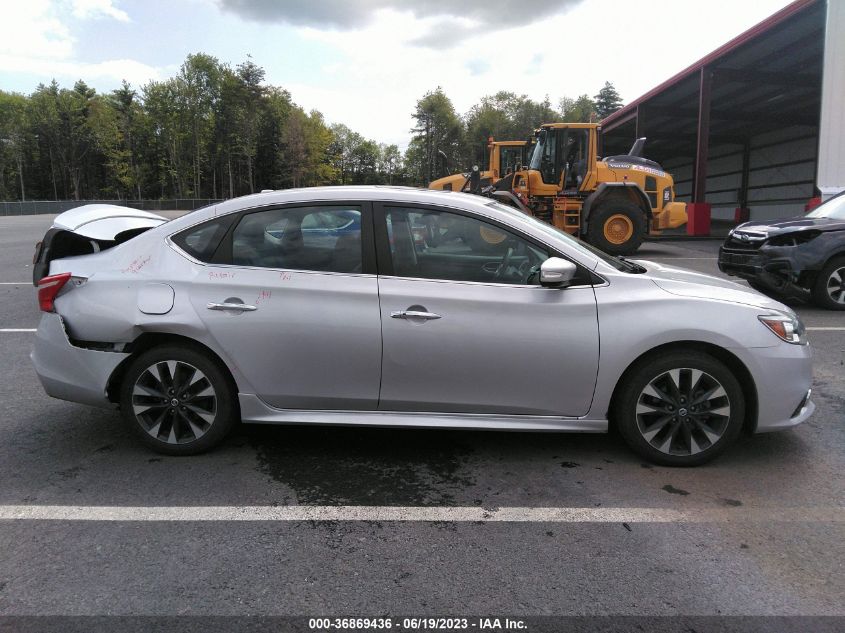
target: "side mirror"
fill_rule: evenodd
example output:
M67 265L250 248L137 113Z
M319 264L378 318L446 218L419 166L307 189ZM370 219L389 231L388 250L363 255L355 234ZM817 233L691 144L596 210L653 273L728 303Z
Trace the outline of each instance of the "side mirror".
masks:
M541 264L540 271L540 284L545 287L551 287L555 288L567 287L575 275L577 268L575 264L565 259L554 257L550 257Z

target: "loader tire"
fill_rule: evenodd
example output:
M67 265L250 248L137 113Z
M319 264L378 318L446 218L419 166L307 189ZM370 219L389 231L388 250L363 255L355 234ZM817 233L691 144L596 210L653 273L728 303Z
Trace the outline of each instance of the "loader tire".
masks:
M647 228L647 220L642 210L632 203L619 200L609 200L591 213L588 222L586 238L589 243L611 255L625 255L635 252L641 244L645 236Z

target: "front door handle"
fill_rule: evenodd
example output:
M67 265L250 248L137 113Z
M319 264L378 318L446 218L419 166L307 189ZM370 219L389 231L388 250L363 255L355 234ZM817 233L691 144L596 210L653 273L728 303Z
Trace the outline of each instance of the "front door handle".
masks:
M218 311L235 311L239 312L248 311L253 311L257 310L257 306L241 303L228 303L230 302L216 303L212 302L207 304L207 309Z
M441 315L432 312L413 310L402 310L398 311L392 311L390 317L398 319L412 319L414 318L424 320L433 320L440 319Z

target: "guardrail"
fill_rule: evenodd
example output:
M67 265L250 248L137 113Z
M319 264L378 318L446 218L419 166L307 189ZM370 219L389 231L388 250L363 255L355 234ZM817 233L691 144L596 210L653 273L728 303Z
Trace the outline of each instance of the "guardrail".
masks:
M89 204L110 204L148 211L188 211L223 201L219 199L173 199L171 200L78 200L42 201L12 201L6 202L0 201L0 216L30 215L45 214L57 214L78 206Z

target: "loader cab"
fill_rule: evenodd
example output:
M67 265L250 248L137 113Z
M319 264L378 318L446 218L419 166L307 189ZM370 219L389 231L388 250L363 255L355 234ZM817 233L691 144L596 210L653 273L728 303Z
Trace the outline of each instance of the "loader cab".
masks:
M515 171L520 165L524 164L523 161L524 146L503 146L500 151L499 172L499 176L503 177Z
M495 181L508 175L524 167L527 163L530 152L531 143L527 141L508 141L494 142L491 136L488 141L489 155L489 160L488 169L491 173L491 179Z
M595 161L594 132L596 126L587 124L575 124L563 126L545 126L538 131L536 145L528 168L538 172L544 184L557 186L563 191L577 191L585 189Z

